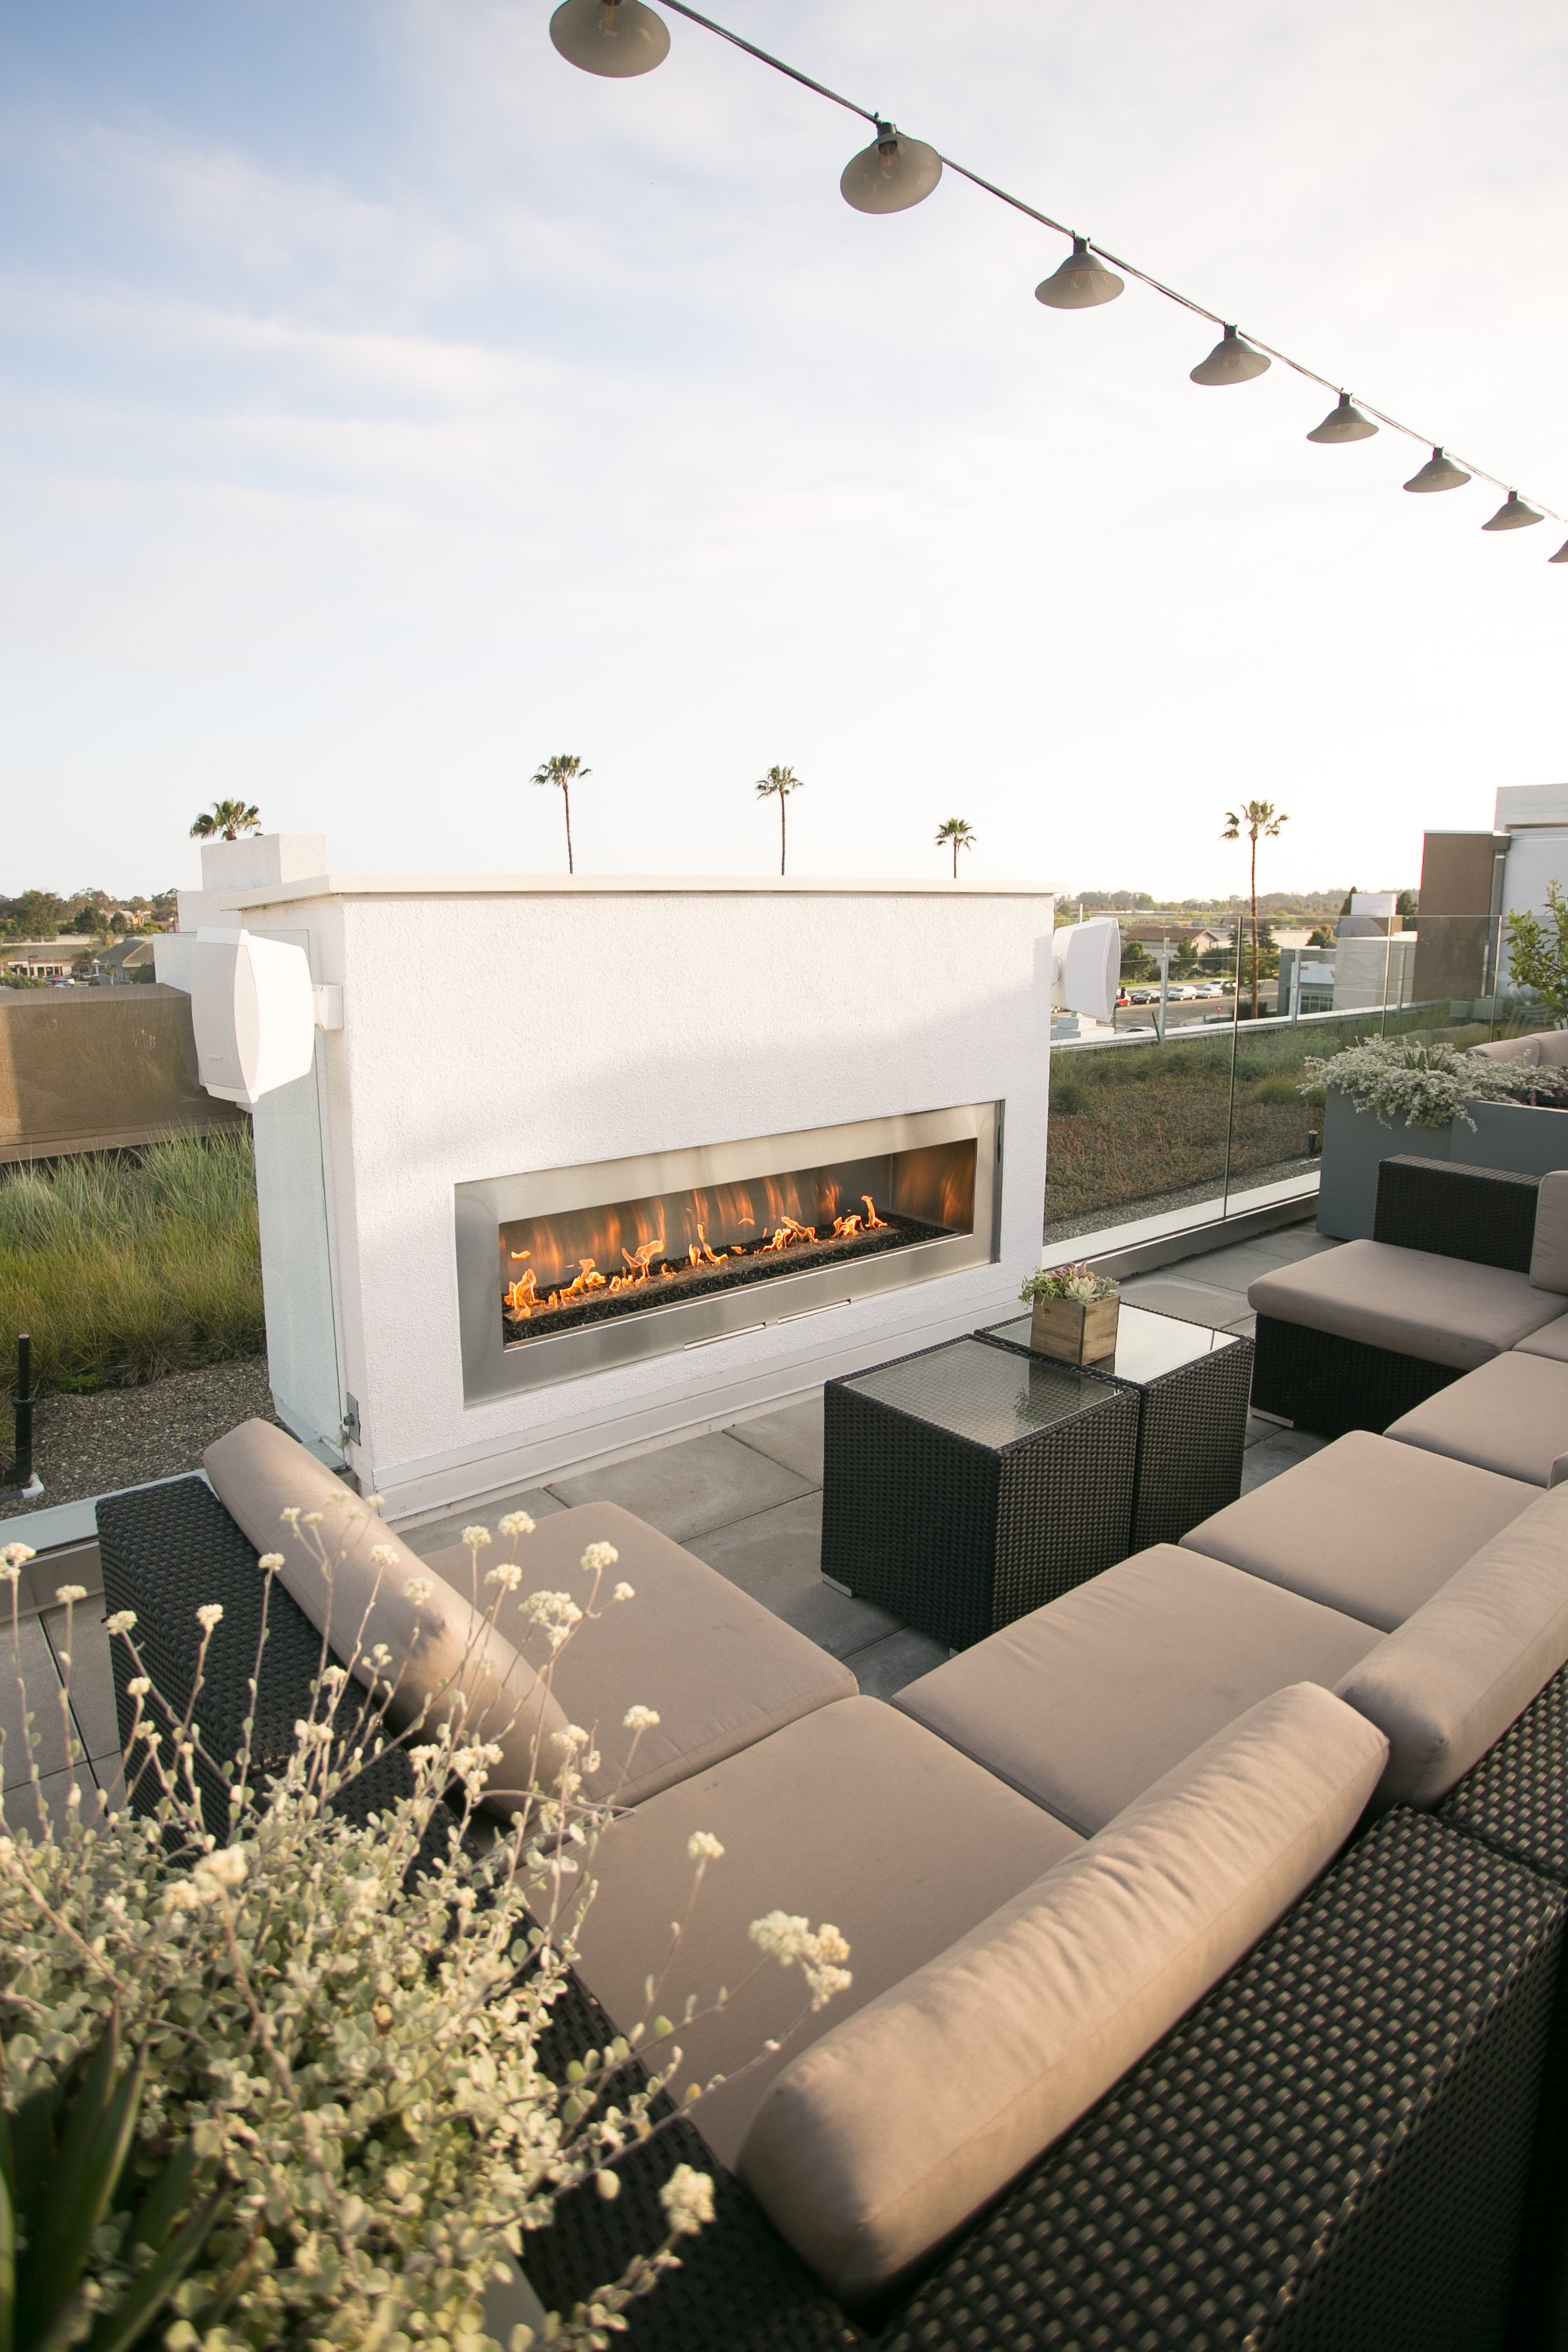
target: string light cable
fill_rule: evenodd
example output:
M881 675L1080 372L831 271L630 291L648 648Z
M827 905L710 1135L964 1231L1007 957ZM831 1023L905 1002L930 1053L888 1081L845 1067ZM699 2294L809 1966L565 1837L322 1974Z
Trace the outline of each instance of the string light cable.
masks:
M1477 477L1506 493L1502 507L1480 527L1487 531L1510 530L1551 519L1568 525L1568 514L1520 494L1509 480L1462 457L1359 395L1352 398L1338 382L1228 320L1224 316L928 143L910 138L886 119L680 0L659 0L664 6L809 91L873 126L875 141L847 163L839 184L847 203L871 214L903 210L924 199L947 170L1015 211L1070 241L1070 256L1035 291L1043 305L1064 310L1092 308L1119 296L1128 277L1221 330L1221 341L1191 373L1193 381L1208 387L1243 382L1262 374L1274 361L1335 396L1336 406L1306 437L1329 446L1369 437L1383 426L1432 452L1405 489L1428 493L1457 488ZM663 62L670 46L668 26L646 0L562 0L550 19L551 40L568 62L601 76L621 78L646 73ZM1568 540L1549 562L1568 565Z

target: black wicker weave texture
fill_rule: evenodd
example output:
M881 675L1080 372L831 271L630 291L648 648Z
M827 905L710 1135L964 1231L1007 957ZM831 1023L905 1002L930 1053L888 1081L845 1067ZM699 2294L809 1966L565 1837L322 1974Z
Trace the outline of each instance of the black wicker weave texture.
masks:
M202 1738L195 1764L208 1830L226 1841L229 1833L228 1774L220 1768L240 1753L263 1622L264 1579L255 1549L203 1480L193 1476L104 1500L96 1507L107 1612L129 1607L138 1613L134 1641L155 1690L177 1711L188 1704L201 1636L195 1612L203 1602L218 1601L225 1614L211 1641L198 1711ZM310 1704L310 1685L322 1663L321 1637L285 1590L273 1579L266 1609L266 1648L254 1713L251 1754L258 1779L281 1769L295 1747L295 1723ZM342 1809L356 1819L412 1788L412 1774L400 1750L372 1763L345 1793ZM121 1744L127 1738L134 1706L126 1686L136 1670L124 1641L110 1643ZM142 1774L132 1801L145 1810L155 1793L148 1775ZM356 1713L363 1695L353 1685L344 1701L345 1716Z
M1254 1344L1239 1336L1232 1346L1220 1349L1139 1389L1140 1423L1130 1549L1135 1551L1161 1542L1173 1542L1239 1496L1254 1362Z
M1378 1242L1521 1272L1529 1272L1540 1180L1536 1177L1397 1154L1381 1162L1373 1236Z
M1434 1364L1260 1314L1257 1325L1252 1403L1258 1412L1282 1416L1299 1427L1332 1438L1354 1430L1384 1431L1397 1417L1463 1376L1454 1368Z
M964 1340L905 1360L911 1396L930 1367L934 1417L866 1394L854 1378L826 1384L822 1571L910 1623L954 1647L965 1646L1126 1556L1137 1431L1137 1400L1072 1374L1062 1376L1062 1391L1075 1399L1058 1418L1008 1444L992 1444L942 1423L934 1400L951 1398L952 1349L971 1348L980 1358L1026 1363ZM1045 1396L1054 1376L1030 1367L1018 1377Z

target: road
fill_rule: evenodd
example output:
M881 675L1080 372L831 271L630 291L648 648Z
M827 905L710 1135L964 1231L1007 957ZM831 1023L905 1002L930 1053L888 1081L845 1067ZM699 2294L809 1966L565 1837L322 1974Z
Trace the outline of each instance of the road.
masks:
M1230 1022L1233 1014L1233 998L1168 1002L1166 1009L1167 1034L1180 1028ZM1147 1004L1118 1007L1114 1021L1118 1030L1147 1029L1158 1025L1159 1007L1157 1001ZM1268 1017L1276 1013L1277 982L1265 980L1259 989L1259 1013Z

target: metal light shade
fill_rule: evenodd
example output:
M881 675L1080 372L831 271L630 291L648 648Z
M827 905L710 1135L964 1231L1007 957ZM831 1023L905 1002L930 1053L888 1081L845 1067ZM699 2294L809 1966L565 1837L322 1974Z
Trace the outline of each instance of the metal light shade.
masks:
M1357 408L1347 394L1342 393L1336 407L1305 436L1311 442L1326 445L1335 445L1361 440L1374 436L1379 429L1376 424Z
M1520 499L1516 492L1510 490L1503 505L1481 528L1487 531L1501 531L1529 526L1542 521L1543 518L1540 512Z
M1190 372L1193 383L1207 386L1223 386L1258 377L1271 366L1270 359L1247 343L1233 326L1226 325L1222 339L1206 358Z
M853 156L841 175L840 188L845 200L854 208L868 214L889 214L910 207L931 194L942 173L942 159L929 144L900 134L892 123L879 121L877 141Z
M1125 280L1090 252L1086 239L1074 237L1072 255L1036 289L1036 299L1047 307L1068 310L1095 307L1115 299L1124 290Z
M1403 485L1405 490L1417 493L1433 493L1456 488L1469 481L1471 476L1445 456L1441 447L1434 446L1431 459Z
M642 0L564 0L550 19L550 37L559 54L578 68L602 77L626 78L647 73L662 63L669 51L670 37L667 24Z
M1552 557L1548 559L1549 562L1554 564L1568 563L1568 541L1565 541L1563 547Z

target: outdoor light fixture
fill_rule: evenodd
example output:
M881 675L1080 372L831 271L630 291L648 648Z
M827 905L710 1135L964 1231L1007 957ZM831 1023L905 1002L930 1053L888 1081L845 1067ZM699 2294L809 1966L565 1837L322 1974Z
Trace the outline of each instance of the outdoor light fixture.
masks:
M1072 255L1035 289L1037 299L1043 304L1064 310L1095 307L1115 299L1124 290L1125 280L1090 252L1086 239L1074 236Z
M1471 476L1445 456L1441 447L1434 446L1431 459L1409 480L1403 485L1405 490L1417 493L1439 492L1458 488L1469 481Z
M1129 278L1223 329L1220 341L1190 373L1191 382L1205 387L1241 383L1266 373L1273 359L1330 390L1333 379L1279 351L1272 352L1245 339L1212 310L1126 259L1113 266L1065 223L952 157L947 166L990 196L1071 242L1071 253L1034 290L1043 306L1068 311L1096 307L1120 297ZM944 159L932 146L900 134L894 123L680 0L663 0L663 5L802 88L875 125L875 141L853 156L841 173L840 191L849 206L865 214L892 214L912 207L932 193L944 173ZM549 19L552 40L561 56L584 70L608 78L643 75L664 62L671 42L667 24L645 0L562 0ZM1385 428L1419 445L1427 437L1386 411L1367 413L1342 390L1331 412L1304 436L1325 446L1367 439ZM1473 475L1432 444L1430 457L1403 487L1413 493L1440 492L1463 487ZM1510 490L1502 508L1482 526L1489 531L1507 530L1565 514L1535 507ZM1568 542L1549 561L1568 565Z
M1271 363L1268 357L1247 344L1238 334L1234 325L1226 325L1222 340L1207 357L1190 372L1192 382L1205 386L1223 386L1256 378L1267 371Z
M1520 499L1515 491L1510 490L1503 505L1481 528L1487 531L1500 531L1530 526L1543 520L1542 515Z
M931 193L942 174L942 158L929 144L900 134L892 123L877 119L877 141L854 155L841 175L840 187L844 198L855 210L876 215L896 213L918 204Z
M1361 440L1374 436L1380 428L1357 407L1347 394L1342 392L1336 407L1305 436L1311 442L1325 445L1335 445Z
M1548 562L1552 564L1568 563L1568 541L1563 545Z
M578 68L602 77L625 78L647 73L662 63L669 51L670 35L663 20L642 0L564 0L550 17L550 37L559 54Z

